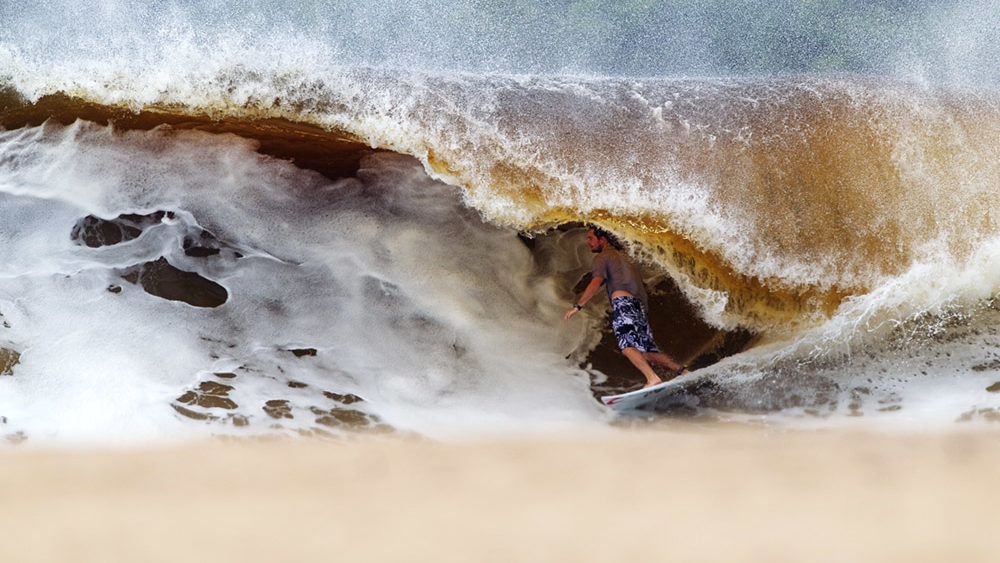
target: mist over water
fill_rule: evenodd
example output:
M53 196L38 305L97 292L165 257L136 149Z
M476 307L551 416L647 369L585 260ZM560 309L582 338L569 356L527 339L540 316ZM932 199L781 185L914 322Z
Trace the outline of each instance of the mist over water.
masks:
M24 5L6 4L0 8L2 43L36 62L93 65L114 61L113 67L152 65L159 70L171 59L185 56L192 70L226 61L253 67L262 64L290 70L297 67L365 66L482 73L577 74L642 77L675 76L771 75L784 73L845 72L977 85L998 83L996 21L1000 8L990 1L911 2L838 0L833 2L665 0L638 2L540 0L525 2L419 0L379 2L316 0L292 3L258 0L226 4L182 1L146 3L107 1L94 4L51 0Z
M1000 282L996 188L1000 174L996 4L988 2L473 2L98 2L44 2L0 8L0 117L10 130L0 131L0 436L26 438L129 439L203 431L217 433L333 434L393 430L435 436L605 425L609 415L590 394L627 388L632 368L589 364L600 353L606 310L600 303L571 325L560 317L590 265L578 221L598 221L622 236L665 296L656 316L672 325L660 337L683 361L713 356L704 381L678 396L681 412L807 424L862 419L917 425L1000 419L995 297ZM723 335L752 332L748 348L722 350ZM705 333L705 342L677 344L675 331Z

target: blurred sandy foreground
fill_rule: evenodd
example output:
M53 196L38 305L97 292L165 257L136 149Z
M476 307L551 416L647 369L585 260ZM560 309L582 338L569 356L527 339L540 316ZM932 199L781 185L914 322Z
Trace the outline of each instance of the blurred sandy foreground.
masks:
M0 449L0 558L1 562L298 561L769 561L1000 561L1000 432L987 430L931 434L684 427L610 432L598 436L450 443L368 437L347 443L323 441L216 442L143 449L41 451L24 447Z

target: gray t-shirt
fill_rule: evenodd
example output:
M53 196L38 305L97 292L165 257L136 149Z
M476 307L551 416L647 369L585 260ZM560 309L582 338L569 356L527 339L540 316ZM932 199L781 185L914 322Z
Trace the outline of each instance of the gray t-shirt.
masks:
M592 265L592 276L604 279L609 297L616 291L622 290L628 292L640 300L644 305L648 306L648 298L643 286L641 275L637 265L610 245L594 257Z

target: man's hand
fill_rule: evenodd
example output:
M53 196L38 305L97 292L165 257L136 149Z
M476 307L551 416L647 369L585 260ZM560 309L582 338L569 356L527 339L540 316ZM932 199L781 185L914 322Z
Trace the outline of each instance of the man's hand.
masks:
M600 289L604 282L603 278L594 276L583 293L574 305L564 316L564 321L568 320L575 314L582 309L583 304L586 304Z

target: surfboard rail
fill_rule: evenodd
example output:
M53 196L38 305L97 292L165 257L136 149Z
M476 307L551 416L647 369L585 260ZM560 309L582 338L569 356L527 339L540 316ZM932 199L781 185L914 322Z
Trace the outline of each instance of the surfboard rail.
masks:
M602 396L601 400L603 404L619 412L642 411L649 411L654 410L655 404L662 399L682 390L704 376L695 372L691 372L676 377L651 387L634 390L619 394Z

